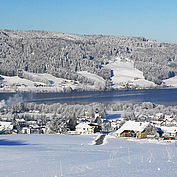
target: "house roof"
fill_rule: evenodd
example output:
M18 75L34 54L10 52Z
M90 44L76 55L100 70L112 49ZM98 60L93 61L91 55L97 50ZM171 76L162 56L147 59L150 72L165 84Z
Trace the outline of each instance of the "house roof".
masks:
M132 121L128 121L124 123L121 128L116 131L115 133L121 134L123 131L128 130L138 132L142 132L149 124L149 122L138 122Z
M170 127L162 126L157 128L161 128L163 132L170 133L177 133L177 127Z

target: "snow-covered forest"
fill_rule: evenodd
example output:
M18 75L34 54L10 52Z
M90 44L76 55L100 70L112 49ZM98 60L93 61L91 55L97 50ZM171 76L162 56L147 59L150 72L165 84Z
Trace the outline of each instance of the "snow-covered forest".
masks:
M87 35L69 34L41 31L20 31L0 30L0 74L8 76L16 76L18 69L34 73L47 73L57 77L78 81L81 83L90 83L89 78L78 73L81 71L87 71L93 74L100 76L106 80L106 88L110 87L109 80L111 76L111 70L103 66L109 63L109 60L118 57L122 59L128 58L133 61L136 68L143 72L144 78L157 84L161 84L163 80L175 76L177 73L177 44L163 43L159 43L153 40L146 39L142 37L126 37L95 35Z

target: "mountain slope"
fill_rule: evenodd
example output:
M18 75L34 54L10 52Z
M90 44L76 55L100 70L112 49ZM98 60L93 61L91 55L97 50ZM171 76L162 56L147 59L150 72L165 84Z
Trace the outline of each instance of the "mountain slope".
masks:
M86 71L92 74L96 74L106 80L107 83L104 89L110 87L111 69L103 66L109 63L113 59L119 57L123 59L127 58L134 62L134 67L143 72L143 75L147 80L152 81L157 84L161 84L162 80L175 76L177 73L177 44L161 43L141 37L133 37L93 35L89 35L67 34L54 32L38 31L20 31L0 30L0 74L8 76L12 76L17 75L17 70L22 69L25 71L36 73L47 73L57 77L77 81L83 84L89 84L90 80L83 75L79 74L80 71Z

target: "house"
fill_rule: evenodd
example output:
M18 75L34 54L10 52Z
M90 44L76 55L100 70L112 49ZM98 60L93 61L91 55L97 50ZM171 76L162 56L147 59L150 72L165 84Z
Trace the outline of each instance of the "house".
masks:
M164 116L164 114L162 113L156 113L155 115L155 119L158 120L163 120Z
M23 127L21 131L22 134L30 134L31 132L30 128L28 127Z
M174 127L160 126L162 127L158 127L163 131L163 135L164 139L170 140L175 139L177 139L177 127L172 126Z
M94 129L94 133L99 132L102 130L101 126L100 126L96 123L90 123L87 125L89 125Z
M94 127L90 126L88 123L82 122L83 123L78 123L80 124L76 125L76 130L75 130L77 134L93 134L94 132Z
M165 122L155 120L153 121L149 122L155 126L160 126Z
M124 123L121 128L117 130L114 134L116 135L114 136L121 137L136 137L140 139L143 138L147 138L147 135L150 134L149 130L147 129L152 127L149 122L138 122L132 121L128 121Z

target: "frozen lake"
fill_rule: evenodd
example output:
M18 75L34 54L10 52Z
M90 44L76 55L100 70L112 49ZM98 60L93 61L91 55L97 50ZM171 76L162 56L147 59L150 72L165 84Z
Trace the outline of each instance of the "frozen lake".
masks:
M177 105L177 89L154 89L150 90L122 90L118 91L100 92L83 92L63 93L25 93L19 94L26 102L30 102L45 103L43 102L52 103L65 103L63 102L72 103L82 103L101 102L105 102L103 103L110 102L150 102L159 103L167 105ZM15 93L0 93L0 100L5 99L7 100L9 97L15 95Z
M0 138L0 177L58 177L62 176L71 177L127 177L137 177L158 176L173 177L177 176L177 148L174 143L150 143L144 140L136 142L125 139L112 138L106 139L107 143L103 145L89 145L96 137L96 135L88 136L54 135L2 135Z

